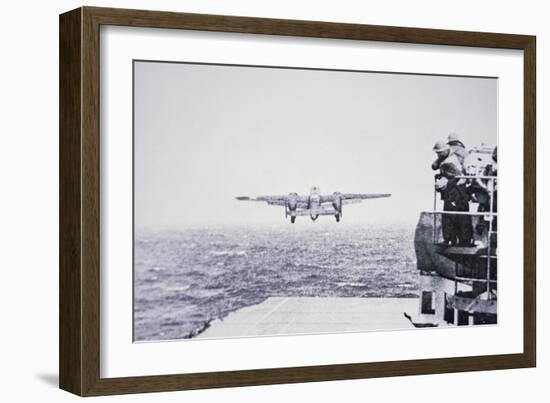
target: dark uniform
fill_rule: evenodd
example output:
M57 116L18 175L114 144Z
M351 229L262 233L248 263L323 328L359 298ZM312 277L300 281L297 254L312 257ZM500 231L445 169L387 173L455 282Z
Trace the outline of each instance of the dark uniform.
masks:
M458 156L454 152L449 152L447 156L439 163L440 176L447 179L447 185L442 189L440 189L441 197L444 202L444 211L468 212L470 195L466 187L457 176L463 175L463 168ZM444 243L452 245L469 246L472 244L473 232L471 216L467 215L446 214L442 214L442 224Z
M496 147L493 153L493 163L486 166L483 175L486 176L492 176L496 177L498 172L496 152ZM493 184L494 186L492 195L493 195L492 206L492 210L495 214L497 211L498 199L497 201L498 190L497 181L494 179ZM496 231L497 229L497 219L495 216L493 219L493 230ZM488 201L486 211L490 211L489 208L490 205ZM489 179L486 181L489 183Z
M459 140L451 140L446 143L449 147L451 154L455 154L457 157L461 166L464 164L464 161L467 154L466 148L464 144ZM432 169L435 170L439 169L441 164L445 159L447 157L442 157L438 156L438 157L432 164Z
M488 189L491 180L487 179L480 179L482 180L477 180L472 183L470 193L474 195L476 200L479 204L478 211L481 212L487 212L491 211L490 203L490 194ZM483 176L497 176L496 164L488 164L484 169L482 173ZM497 202L496 198L497 192L496 185L496 181L490 185L494 185L493 194L493 212L497 212Z

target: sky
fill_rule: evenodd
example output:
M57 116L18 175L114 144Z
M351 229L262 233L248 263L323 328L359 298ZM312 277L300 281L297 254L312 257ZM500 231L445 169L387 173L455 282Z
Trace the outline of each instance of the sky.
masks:
M308 194L312 186L319 186L322 193L392 193L392 198L365 201L344 207L343 223L416 223L421 211L429 211L433 206L433 173L430 166L435 157L432 147L436 140L444 140L450 132L456 132L468 148L482 144L497 145L497 79L360 72L351 72L136 61L134 67L134 214L136 229L154 229L238 224L269 225L284 223L284 208L258 203L236 201L235 196L283 195L293 192ZM311 220L299 217L296 224L311 225ZM334 221L331 216L318 219Z

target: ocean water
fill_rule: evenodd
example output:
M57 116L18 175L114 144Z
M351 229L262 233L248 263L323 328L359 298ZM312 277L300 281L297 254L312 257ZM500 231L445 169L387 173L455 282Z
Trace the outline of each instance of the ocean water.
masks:
M306 226L242 227L228 227L136 232L134 247L134 340L141 341L179 339L194 337L207 327L212 320L224 317L232 311L262 302L269 297L418 297L418 275L413 245L414 227L378 226L374 227L315 224Z

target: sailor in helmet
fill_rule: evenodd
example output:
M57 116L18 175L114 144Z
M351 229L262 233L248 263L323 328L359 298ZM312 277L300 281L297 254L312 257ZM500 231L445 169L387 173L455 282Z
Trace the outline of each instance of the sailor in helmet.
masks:
M436 160L432 165L433 170L439 169L439 174L436 175L436 180L435 189L439 192L444 203L444 211L466 212L469 211L469 196L464 180L460 178L464 173L462 164L456 154L452 152L450 146L446 143L442 141L437 141L432 150L438 155ZM470 215L442 214L442 224L443 236L445 244L450 245L471 246L473 237L473 231L471 219Z
M447 140L447 145L449 145L451 152L456 155L462 165L464 164L464 161L467 154L466 148L464 144L456 133L453 132L448 135Z
M463 166L465 158L467 154L466 148L464 144L456 133L452 132L447 136L447 140L446 144L448 147L451 153L456 155L458 159L461 166ZM439 169L439 166L442 161L438 153L438 157L432 164L432 169L435 170ZM445 143L441 142L438 142L440 147L444 147Z

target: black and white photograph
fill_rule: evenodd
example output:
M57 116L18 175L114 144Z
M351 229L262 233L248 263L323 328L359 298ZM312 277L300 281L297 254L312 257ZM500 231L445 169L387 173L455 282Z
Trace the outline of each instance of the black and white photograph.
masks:
M2 199L2 333L0 402L74 403L87 396L101 403L182 403L335 403L393 402L460 403L464 401L546 403L548 399L550 304L550 232L550 113L550 26L545 2L465 1L449 7L436 0L415 2L199 0L46 1L26 0L3 2L2 45Z
M406 330L497 324L497 245L498 77L407 74L403 73L142 60L133 60L133 337L135 342Z

